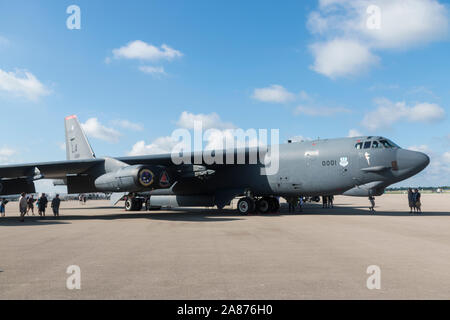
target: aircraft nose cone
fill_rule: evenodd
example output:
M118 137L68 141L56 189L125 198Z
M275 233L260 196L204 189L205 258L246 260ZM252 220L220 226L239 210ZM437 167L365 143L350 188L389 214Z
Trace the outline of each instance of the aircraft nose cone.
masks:
M397 152L397 161L399 170L404 171L410 174L415 174L423 170L430 162L430 159L425 153L408 150L400 149Z

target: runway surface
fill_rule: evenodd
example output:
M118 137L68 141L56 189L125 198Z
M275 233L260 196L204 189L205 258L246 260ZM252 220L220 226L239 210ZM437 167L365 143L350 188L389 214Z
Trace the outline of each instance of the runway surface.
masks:
M335 197L335 209L322 209L320 205L306 205L303 213L291 214L283 207L280 214L241 216L232 210L199 209L125 213L121 207L110 208L107 201L90 201L84 206L75 201L64 202L59 220L49 216L45 218L27 217L23 224L18 221L18 202L10 202L7 206L7 218L0 218L0 299L265 299L450 299L450 194L422 194L424 214L419 216L408 214L406 195L385 195L377 198L377 213L369 214L367 198ZM66 289L67 268L71 265L78 265L81 270L81 290ZM369 265L378 265L381 271L381 290L369 290L365 284L369 275L366 271Z

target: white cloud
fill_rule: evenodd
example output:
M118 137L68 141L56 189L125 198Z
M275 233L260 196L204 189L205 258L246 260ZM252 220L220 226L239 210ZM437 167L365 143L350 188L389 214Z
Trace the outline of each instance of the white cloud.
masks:
M365 9L370 4L374 4L379 6L381 10L381 26L380 30L371 30L366 27L360 29L370 40L373 47L378 48L402 49L438 40L444 39L448 31L448 13L446 7L437 1L431 0L404 0L398 1L384 0L374 1L370 0L365 2ZM361 25L365 26L367 15L360 17Z
M100 123L97 118L89 118L86 122L81 124L82 128L88 136L109 142L118 142L119 138L122 135L117 130L105 126Z
M315 58L315 61L311 68L318 73L325 75L333 79L338 77L358 74L379 62L379 58L371 53L369 49L357 41L342 39L335 39L330 41L311 44L310 48Z
M448 151L444 153L442 159L443 157L444 162L449 165L450 165L450 151Z
M66 149L66 143L64 142L61 142L57 143L57 144L60 150L65 151Z
M0 69L0 91L7 92L17 96L21 96L33 101L37 100L41 97L50 94L50 90L45 86L31 73L25 70L17 70L14 72L7 72Z
M213 130L205 134L206 145L203 150L218 150L227 149L227 143L232 141L233 145L231 146L238 148L251 147L255 147L259 145L262 145L262 141L259 141L257 136L247 135L245 134L245 130L239 129L227 129L223 130ZM241 130L242 135L237 132Z
M408 147L409 150L422 152L426 154L430 157L430 164L426 167L424 171L413 177L407 180L407 184L403 183L399 183L402 185L411 185L413 184L419 186L437 186L448 185L447 181L450 181L450 150L442 153L433 151L428 145L417 145Z
M359 131L356 129L350 129L348 133L348 137L354 137L363 136L363 134Z
M443 108L436 104L430 103L419 103L412 107L408 116L408 119L413 122L425 122L429 123L441 120L445 117L445 112Z
M409 150L421 152L425 153L429 153L431 152L430 148L426 145L414 145L407 148Z
M118 59L120 58L131 59L148 60L152 61L163 60L171 60L175 58L183 56L181 52L172 48L165 44L164 44L159 47L152 45L140 40L135 40L122 47L113 50L113 54L114 58Z
M295 108L294 113L294 114L298 115L302 114L310 116L332 116L336 114L343 113L348 113L352 112L348 109L340 107L330 108L332 107L324 107L306 106L300 105Z
M259 101L273 103L284 103L292 101L295 99L295 95L286 90L283 86L275 84L265 88L256 88L252 94L252 98Z
M144 140L139 141L134 144L131 151L127 152L129 156L133 156L153 154L161 154L170 153L174 146L179 142L170 136L165 137L160 137L156 139L150 144L145 144Z
M195 114L184 111L176 124L178 128L190 130L194 129L194 121L201 121L203 129L202 146L196 146L194 141L184 141L184 150L210 150L227 148L226 143L233 141L236 147L242 147L246 146L253 147L258 145L259 141L257 136L253 136L244 130L236 128L232 123L222 121L216 113L206 114ZM182 140L177 140L171 136L164 136L158 138L147 144L143 140L136 142L128 153L131 156L151 154L171 153L174 147L179 144ZM193 137L191 132L191 138Z
M161 66L157 67L153 66L140 66L139 69L141 71L148 74L157 75L166 75L166 73L163 67Z
M307 101L312 100L312 99L306 91L302 90L299 94L299 98L302 100L303 100Z
M5 47L9 45L10 43L9 39L8 39L5 37L0 35L0 47Z
M448 35L449 20L447 7L435 0L320 0L318 9L310 13L307 24L308 28L312 34L322 39L311 45L315 61L312 69L331 78L358 73L359 66L363 70L373 66L378 59L373 52L389 49L399 49L403 50L443 39ZM380 28L368 28L367 23L373 13L367 13L368 6L377 6L380 10ZM349 57L343 56L344 50L352 48L356 51L347 51ZM355 63L351 62L355 59Z
M219 116L215 113L205 114L196 114L190 113L186 111L183 111L176 125L181 128L192 129L194 128L194 121L198 121L202 123L203 130L212 128L219 129L227 129L234 128L234 125L231 123L222 121Z
M144 128L143 127L141 124L133 122L130 121L125 119L120 119L122 120L115 120L111 121L111 124L122 128L127 129L134 131L143 131Z
M16 150L5 146L0 148L0 163L4 164L9 163L12 161L11 157L17 153L17 151Z
M401 121L413 122L430 123L436 122L442 120L445 116L445 110L437 104L429 103L419 103L413 106L407 106L405 102L398 102L394 103L387 99L377 99L375 102L377 106L376 110L370 112L363 118L362 125L371 130L375 130L381 128L389 128L395 123Z

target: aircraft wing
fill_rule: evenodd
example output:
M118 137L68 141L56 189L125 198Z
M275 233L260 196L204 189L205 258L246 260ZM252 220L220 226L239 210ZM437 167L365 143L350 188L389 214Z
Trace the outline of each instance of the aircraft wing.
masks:
M182 161L174 162L170 153L164 154L111 158L96 158L87 138L76 116L72 115L65 118L66 153L67 157L66 161L41 162L12 165L0 165L0 195L18 194L22 192L31 193L35 192L33 181L41 179L58 179L67 184L69 193L86 192L96 192L95 180L100 174L121 168L125 165L150 165L163 166L168 168L183 164L178 171L183 178L206 176L212 174L226 163L230 164L230 156L234 158L233 163L258 163L260 156L264 157L266 150L259 150L259 148L248 148L213 151L200 151L183 154Z
M232 156L235 164L244 163L260 163L267 152L267 148L249 147L245 148L210 151L204 151L186 152L183 159L190 159L189 164L201 165L212 168L216 168L221 166L224 164L230 164L228 157ZM175 165L172 159L172 154L156 154L154 155L150 155L127 157L117 157L116 159L130 165L138 164L155 165L162 165L170 167ZM213 164L209 164L205 161L205 157L212 152L215 157L216 162ZM220 157L222 161L217 161ZM221 152L220 156L217 152Z
M95 166L104 162L104 159L88 159L84 160L75 160L48 162L33 163L14 165L0 165L0 195L4 195L19 194L23 192L28 193L35 193L34 181L44 178L53 179L63 179L72 174L77 175L81 174L89 170Z
M40 174L45 178L65 178L67 174L79 174L84 172L96 165L104 162L104 159L88 159L84 160L73 160L49 162L31 163L16 165L0 165L0 178L4 179L6 178L11 179L18 178L33 177Z

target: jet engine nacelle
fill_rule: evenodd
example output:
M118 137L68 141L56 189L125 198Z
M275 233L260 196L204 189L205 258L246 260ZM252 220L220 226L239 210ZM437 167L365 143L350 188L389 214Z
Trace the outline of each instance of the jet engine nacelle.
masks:
M135 192L145 190L154 189L167 188L171 185L168 174L164 167L158 166L134 165L130 165L119 169L116 171L104 174L97 178L94 183L96 188L100 191L109 192Z

